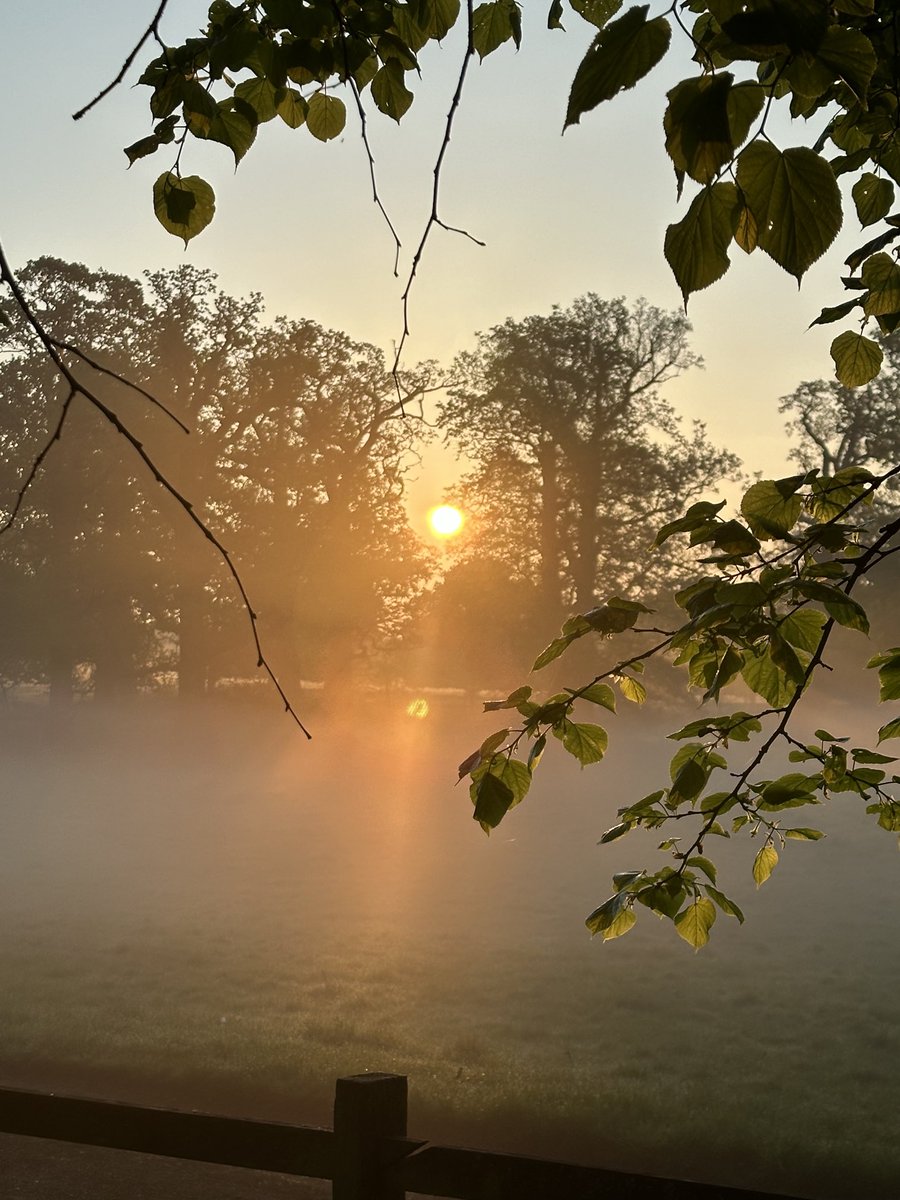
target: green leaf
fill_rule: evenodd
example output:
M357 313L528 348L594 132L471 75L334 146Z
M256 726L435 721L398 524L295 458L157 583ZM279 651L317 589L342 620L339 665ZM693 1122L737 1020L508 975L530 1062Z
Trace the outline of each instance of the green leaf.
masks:
M842 319L856 308L861 306L862 302L862 297L856 297L841 304L835 306L823 308L820 314L810 325L810 329L815 325L832 323Z
M124 149L130 167L137 160L152 154L159 148L160 144L159 138L154 134L143 138Z
M601 761L605 754L608 746L608 736L605 730L598 725L577 723L564 719L561 728L554 729L554 734L562 741L564 748L583 765Z
M614 713L616 712L616 700L614 691L610 686L602 683L594 683L580 691L579 698L601 706Z
M532 667L533 672L540 670L561 655L575 639L573 636L565 636L554 639L538 656Z
M613 895L587 917L585 923L592 935L602 934L605 940L620 936L633 926L635 919L631 906L631 898L627 892L621 892Z
M218 115L211 120L206 137L226 146L233 152L236 167L256 139L257 124L255 111L241 101L230 98L220 102Z
M691 904L674 918L674 923L677 933L697 951L709 941L709 933L716 919L716 909L712 901L706 898L695 898Z
M900 269L889 254L882 252L871 255L862 266L862 281L869 290L864 299L863 310L868 317L894 313L900 310Z
M487 832L498 825L514 802L514 796L511 788L494 774L487 771L478 781L472 784L471 790L475 804L473 816Z
M663 58L669 46L672 30L664 16L647 22L649 4L631 8L621 17L602 28L576 71L569 98L564 128L579 122L581 116L602 102L611 99L620 91L630 89Z
M299 92L290 88L286 88L277 106L277 112L279 116L289 128L296 129L303 125L306 121L307 107L306 101Z
M806 271L831 245L841 226L842 218L840 193L833 173L826 160L807 148L795 147L781 152L768 142L756 141L747 146L738 159L737 184L756 220L759 246L781 267L799 280Z
M713 863L707 858L701 855L695 855L688 859L686 865L689 867L693 866L703 871L710 880L712 884L716 884L716 869Z
M724 275L730 264L727 250L736 232L740 211L737 189L732 182L719 182L703 189L694 199L682 221L667 228L664 245L665 257L674 275L686 304L690 295L709 286ZM657 538L657 545L673 532L681 531L666 527Z
M801 806L809 802L811 797L822 782L822 776L817 773L811 777L800 773L789 773L767 784L763 788L759 807L767 811L773 811L783 808Z
M728 915L734 916L740 924L743 924L745 919L742 911L737 904L716 888L710 885L704 885L704 890L713 900L722 911Z
M527 764L529 771L533 772L539 764L546 745L546 735L542 732L532 745L528 755Z
M868 661L867 667L878 669L880 688L880 702L900 699L900 651L896 648L886 653L878 655Z
M158 178L153 188L154 210L161 225L169 232L183 239L186 247L189 240L204 230L212 220L215 212L215 199L213 190L208 183L196 176L180 178L173 172L166 172Z
M646 699L647 693L645 686L639 681L627 675L622 674L615 676L615 680L623 696L632 702L640 705L644 703Z
M792 828L787 828L782 831L787 839L816 841L821 839L826 835L822 832L814 829L801 827L796 827Z
M826 616L818 610L804 608L795 610L786 616L779 625L780 633L786 642L809 653L814 653L818 648Z
M830 350L831 356L835 364L837 378L845 387L854 388L867 384L880 373L883 357L883 352L877 343L860 333L846 331L833 340Z
M861 31L836 24L830 24L816 51L816 58L842 79L858 99L865 105L870 83L877 67L877 57L871 41Z
M600 839L598 844L607 844L618 839L628 833L634 826L629 822L620 822L606 831Z
M399 123L413 101L413 94L405 85L405 74L402 66L397 60L391 59L375 74L371 86L372 97L380 111Z
M741 512L754 535L762 541L784 537L794 526L802 513L803 501L797 490L802 477L787 481L764 480L752 485L741 501Z
M488 760L493 754L506 740L509 734L509 728L504 728L488 736L481 745L480 750L481 757Z
M730 73L721 72L684 79L668 92L668 104L664 118L667 151L676 168L702 184L710 183L734 154L728 103L734 79Z
M741 674L745 682L755 693L761 696L774 708L781 708L791 700L797 689L774 662L767 650L762 652L757 650L747 656Z
M758 888L768 880L778 862L779 856L774 847L770 845L765 845L760 849L755 858L752 869L753 878Z
M282 98L281 90L276 89L267 78L253 78L237 85L234 90L235 99L240 99L251 106L255 113L259 122L266 122L274 118L278 112L279 103Z
M346 109L342 100L321 91L314 94L308 102L307 125L309 131L316 139L324 142L331 140L340 135L346 124Z
M474 47L481 61L514 35L512 10L515 5L509 0L492 0L492 2L480 4L473 12L473 39Z
M877 222L887 215L894 201L894 185L889 179L883 178L871 172L865 172L852 188L852 195L861 225L865 227Z
M878 740L878 745L885 741L900 737L900 716L884 725L879 729Z

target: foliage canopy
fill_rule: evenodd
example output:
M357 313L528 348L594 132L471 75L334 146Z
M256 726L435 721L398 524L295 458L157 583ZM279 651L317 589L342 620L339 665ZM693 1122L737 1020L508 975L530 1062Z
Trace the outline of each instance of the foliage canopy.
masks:
M869 619L859 599L860 583L899 549L900 516L871 522L866 513L900 470L824 464L783 479L758 480L744 495L738 516L723 515L724 502L699 501L662 526L655 547L685 538L698 556L696 577L675 596L684 618L672 629L643 628L649 608L637 599L612 595L571 617L534 663L540 671L586 635L608 640L632 630L653 639L648 649L616 659L587 683L538 699L527 685L487 707L517 714L460 764L460 777L470 777L475 817L489 831L522 799L551 736L584 765L604 758L608 733L597 721L576 720L584 705L614 712L617 696L642 703L644 661L668 653L711 705L737 680L757 698L755 705L716 711L671 733L680 744L661 788L621 809L618 822L601 839L609 843L638 828L662 831L670 865L615 874L613 894L588 917L588 927L608 940L629 931L639 904L666 919L696 949L706 943L717 912L744 919L737 905L720 890L709 843L743 831L758 840L751 870L758 887L769 878L787 840L816 841L817 829L795 823L791 811L839 794L859 795L883 828L900 833L900 810L891 756L820 728L811 741L794 735L791 719L838 626L866 635ZM636 84L680 43L696 67L669 92L662 126L680 200L688 187L687 212L667 229L664 252L685 299L724 276L735 245L747 254L760 250L798 281L831 245L844 220L840 182L846 182L867 240L849 255L841 282L851 296L823 310L816 324L858 318L831 345L837 379L848 390L876 379L883 363L882 340L900 325L899 213L891 213L900 172L898 17L893 0L683 0L652 16L649 4L622 9L620 0L550 0L547 25L558 31L571 10L597 31L571 83L564 128ZM162 50L143 73L155 128L126 150L130 162L172 146L174 160L154 184L154 209L163 226L188 242L213 220L216 199L205 180L181 172L190 138L220 142L240 161L253 145L259 126L277 118L326 142L344 130L349 96L366 139L366 94L381 113L399 122L411 106L421 50L460 28L466 35L460 75L435 173L436 185L469 62L522 39L521 6L512 0L461 5L458 0L214 0L201 34ZM869 657L884 702L900 699L900 646ZM813 138L779 147L771 131L777 106L812 125ZM769 779L765 766L775 747L787 749L793 769ZM876 747L900 736L900 717L878 729Z

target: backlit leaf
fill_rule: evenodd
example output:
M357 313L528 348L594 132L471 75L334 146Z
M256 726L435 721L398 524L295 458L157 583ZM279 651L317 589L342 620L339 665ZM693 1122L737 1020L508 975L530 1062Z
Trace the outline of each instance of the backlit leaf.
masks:
M320 91L314 94L308 102L307 119L307 126L310 132L318 141L329 141L340 135L346 124L346 110L343 100Z
M709 286L724 275L730 264L727 251L736 231L740 208L737 190L732 182L720 182L702 190L694 199L682 221L667 228L664 246L665 257L672 270L686 304L690 295Z
M615 96L619 91L631 88L661 60L669 46L672 30L664 16L647 22L649 4L631 8L621 17L602 28L576 71L570 94L564 128L579 122L581 115Z
M890 180L870 172L865 172L852 188L852 195L862 227L864 227L877 222L887 215L894 201L894 185Z
M412 103L414 94L405 86L405 74L400 62L391 58L375 75L371 84L372 97L381 112L399 122Z
M752 143L739 155L737 171L737 183L757 221L759 246L780 266L799 280L805 272L831 245L841 226L842 218L840 193L832 171L826 160L807 148L795 147L781 152L768 142L757 141Z
M186 244L210 224L215 212L215 199L213 189L201 177L193 176L180 178L173 172L166 172L158 178L153 188L154 208L158 220L167 231L183 239Z
M573 722L565 719L560 729L554 729L554 734L562 741L564 748L578 760L582 766L602 760L608 747L608 736L605 730L598 725Z
M880 372L883 358L881 347L874 341L860 333L847 331L838 336L832 343L830 352L835 364L836 377L844 386L852 388L863 386L876 377Z
M674 923L677 933L697 951L709 941L709 933L716 919L716 909L712 901L706 898L695 898L691 904L674 918Z
M782 537L793 528L801 515L803 504L801 496L797 494L797 486L792 486L786 481L763 480L753 485L745 494L741 503L741 512L748 524L752 533L762 541Z
M758 888L769 879L779 859L779 855L773 846L765 845L760 849L755 858L752 869L753 878Z
M869 257L862 266L862 281L869 290L864 299L863 310L868 317L900 311L900 268L889 254L881 252Z

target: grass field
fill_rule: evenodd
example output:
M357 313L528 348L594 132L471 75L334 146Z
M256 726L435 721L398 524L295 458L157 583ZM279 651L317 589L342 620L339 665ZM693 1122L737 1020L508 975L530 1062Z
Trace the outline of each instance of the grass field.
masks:
M595 846L617 807L648 789L661 769L655 737L631 723L600 768L586 770L551 760L532 798L487 840L471 821L465 791L452 786L455 765L479 739L477 721L449 709L420 722L396 718L384 703L305 744L278 718L231 714L194 721L142 710L113 718L86 708L48 726L45 713L13 711L5 725L0 898L6 918L0 944L0 1082L326 1124L335 1075L373 1069L410 1075L412 1133L418 1136L813 1196L895 1199L900 1191L899 857L894 839L871 826L848 797L827 819L828 838L815 846L791 842L772 880L756 894L746 848L724 844L721 863L749 920L742 929L720 917L711 946L697 956L648 914L625 940L605 946L587 936L582 918L608 891L609 874L652 859L651 839Z

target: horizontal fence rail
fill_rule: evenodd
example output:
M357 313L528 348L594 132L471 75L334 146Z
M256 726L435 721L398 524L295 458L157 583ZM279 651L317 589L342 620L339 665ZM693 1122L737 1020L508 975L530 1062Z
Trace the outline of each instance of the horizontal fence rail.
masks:
M332 1200L403 1200L407 1192L467 1200L783 1200L800 1198L619 1172L506 1154L437 1145L407 1137L407 1077L373 1073L337 1079L333 1130L136 1106L119 1103L0 1088L0 1132L328 1180L332 1180Z

